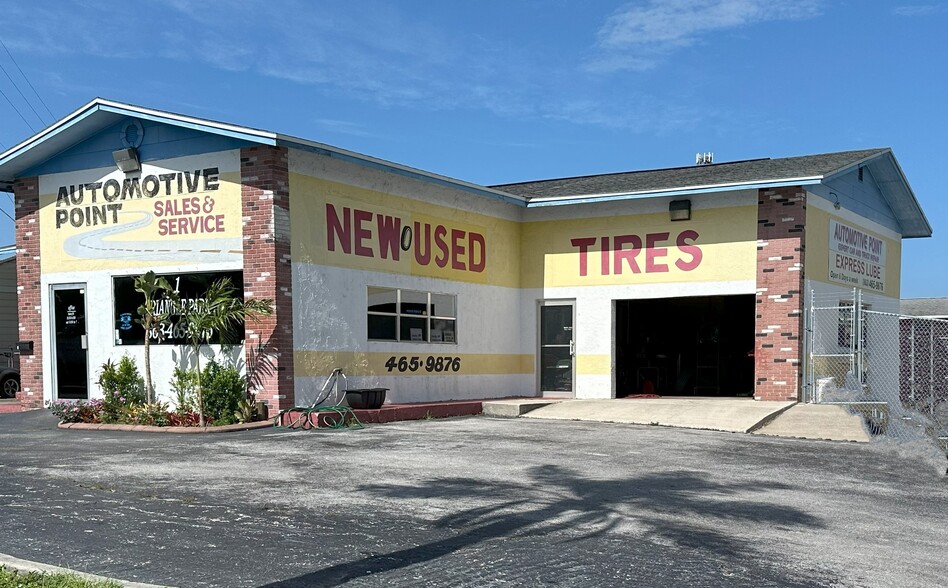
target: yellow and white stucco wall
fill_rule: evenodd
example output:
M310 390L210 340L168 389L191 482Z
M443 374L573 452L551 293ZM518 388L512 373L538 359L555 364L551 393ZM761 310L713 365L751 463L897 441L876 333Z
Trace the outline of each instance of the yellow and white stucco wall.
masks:
M531 394L534 373L532 329L525 333L520 322L521 208L499 200L472 197L458 189L415 180L300 151L290 151L289 161L293 271L294 351L297 402L310 401L334 368L341 367L353 387L390 387L389 399L397 403ZM457 296L455 342L369 341L367 319L369 288L392 288ZM403 239L403 230L408 228L412 237Z

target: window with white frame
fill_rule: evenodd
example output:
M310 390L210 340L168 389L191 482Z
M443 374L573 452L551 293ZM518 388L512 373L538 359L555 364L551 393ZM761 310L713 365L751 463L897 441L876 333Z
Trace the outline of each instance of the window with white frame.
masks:
M456 343L457 308L455 295L434 293L430 292L369 286L367 290L367 335L369 340L374 340L431 343Z

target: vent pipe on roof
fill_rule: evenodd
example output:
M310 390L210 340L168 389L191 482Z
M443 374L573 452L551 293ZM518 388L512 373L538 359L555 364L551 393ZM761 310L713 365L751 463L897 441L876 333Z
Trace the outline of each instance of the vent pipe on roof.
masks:
M713 163L713 152L707 152L705 153L696 153L695 160L695 165L708 165Z

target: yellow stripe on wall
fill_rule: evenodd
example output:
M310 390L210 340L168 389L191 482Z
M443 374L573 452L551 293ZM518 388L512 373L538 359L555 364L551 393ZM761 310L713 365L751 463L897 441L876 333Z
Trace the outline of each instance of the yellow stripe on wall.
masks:
M534 374L534 354L492 354L452 353L448 347L441 353L368 352L336 351L294 351L294 372L299 377L328 377L334 368L341 367L348 376L381 376L394 375L405 376L472 375ZM418 359L413 364L412 359Z
M520 287L520 226L518 222L466 210L437 205L426 201L389 194L291 172L290 179L292 254L294 263L308 263L362 270L385 272L507 287ZM327 205L331 205L339 219L345 219L346 208L351 216L357 210L372 216L357 223L350 215L348 224L341 222L353 232L358 224L360 237L350 236L365 248L362 254L346 253L335 232L330 235ZM401 249L401 242L393 249L380 244L379 223L386 219L400 230L405 227L412 228L411 245L405 250ZM451 250L450 261L442 260L443 265L438 264L440 252L435 234L439 228L447 232L440 238ZM470 239L473 234L482 236L484 250L473 251ZM426 263L420 263L415 251L429 255ZM453 243L454 230L463 235L457 243ZM483 262L483 268L472 269L476 262ZM458 261L463 269L454 269L454 261ZM334 250L329 250L330 241Z
M611 375L612 371L611 356L607 354L585 354L576 356L576 370L578 375Z
M521 265L521 287L532 288L646 284L754 280L756 275L757 206L739 206L727 208L696 210L688 223L671 222L667 213L578 218L566 220L524 222L522 228ZM616 253L607 247L603 254L604 238L614 247L616 235L638 238L642 247L630 254L633 261L619 261L620 273L616 273ZM651 263L658 266L649 271L649 256L646 245L650 234L655 239ZM586 238L585 274L579 245L573 241L578 238ZM678 246L678 237L687 234L685 250ZM681 269L677 262L696 265L690 269ZM700 250L701 260L696 262L695 249ZM632 245L623 245L622 249L631 249Z

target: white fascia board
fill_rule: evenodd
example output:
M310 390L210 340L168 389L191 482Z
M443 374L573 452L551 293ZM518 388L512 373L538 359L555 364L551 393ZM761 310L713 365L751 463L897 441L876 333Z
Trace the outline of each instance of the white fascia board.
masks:
M633 192L624 192L569 196L547 197L537 197L529 200L527 207L550 206L648 198L684 196L690 194L710 193L735 190L770 188L793 186L800 186L818 184L822 182L823 176L810 176L808 177L791 178L776 180L768 180L682 187L670 189Z
M138 117L157 122L161 122L216 134L221 134L250 141L272 146L276 144L277 134L268 131L193 117L171 113L164 111L128 105L101 99L97 99L94 103L104 111L134 117Z
M49 137L59 133L65 127L71 126L84 118L94 111L90 109L96 104L97 99L88 103L41 131L27 138L18 144L8 149L0 154L0 166L20 153L33 145L42 141Z

